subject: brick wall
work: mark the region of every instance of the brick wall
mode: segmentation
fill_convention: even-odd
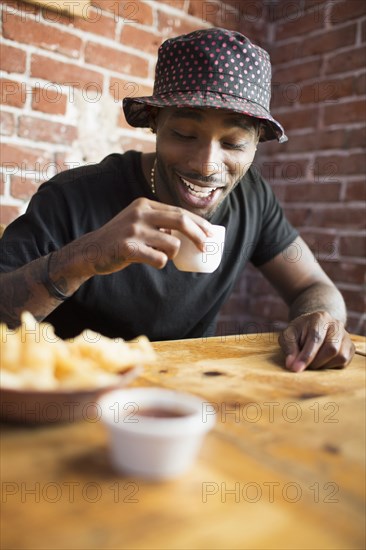
[[[171,0],[149,1],[93,0],[81,19],[14,0],[2,0],[1,5],[1,152],[2,168],[0,176],[1,223],[7,224],[22,212],[31,196],[42,182],[60,170],[89,162],[96,162],[112,151],[123,151],[131,148],[146,151],[154,149],[154,136],[148,131],[129,127],[122,118],[121,101],[124,96],[149,94],[152,88],[156,49],[161,42],[170,36],[212,25],[239,30],[270,51],[274,65],[273,108],[275,115],[285,124],[290,140],[286,145],[262,144],[256,163],[273,185],[288,214],[315,252],[318,259],[343,292],[350,311],[350,329],[358,333],[365,329],[361,293],[364,274],[365,243],[362,228],[365,205],[362,148],[364,144],[365,57],[366,21],[364,3],[360,0],[297,1],[231,1]],[[228,332],[246,331],[270,328],[286,319],[286,308],[256,271],[249,269],[235,289],[234,295],[222,312],[219,329]]]

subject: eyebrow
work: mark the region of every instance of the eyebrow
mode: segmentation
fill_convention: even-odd
[[[204,117],[203,116],[204,109],[196,108],[178,108],[172,113],[172,117],[176,119],[190,119],[195,120],[202,121]],[[230,115],[223,121],[225,126],[229,127],[236,126],[249,132],[255,131],[255,124],[251,124],[242,116],[238,115],[234,113],[235,114]]]

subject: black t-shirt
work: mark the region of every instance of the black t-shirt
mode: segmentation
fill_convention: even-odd
[[[269,185],[251,168],[234,190],[223,202],[210,221],[227,227],[223,259],[218,269],[212,274],[179,272],[170,260],[162,271],[143,264],[133,264],[119,272],[108,275],[95,276],[83,284],[73,296],[58,307],[46,319],[55,326],[57,334],[64,338],[72,337],[89,328],[111,337],[120,336],[128,340],[145,333],[151,340],[162,340],[199,337],[213,334],[216,317],[248,260],[258,267],[288,247],[298,234],[286,219]],[[101,163],[65,171],[43,184],[32,198],[25,214],[9,225],[0,241],[0,270],[8,272],[61,247],[77,238],[102,226],[135,199],[142,196],[154,198],[142,171],[141,153],[130,151],[124,154],[110,154]],[[92,244],[85,253],[89,259],[99,252]]]

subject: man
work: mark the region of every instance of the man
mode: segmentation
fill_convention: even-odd
[[[306,368],[343,367],[352,359],[354,347],[344,327],[346,313],[342,297],[317,263],[309,249],[286,219],[270,188],[251,166],[258,142],[273,139],[287,141],[282,127],[269,113],[271,67],[268,54],[241,34],[223,29],[205,29],[166,41],[159,49],[153,96],[124,99],[125,118],[132,126],[149,127],[156,133],[156,154],[141,154],[134,151],[110,155],[99,164],[63,172],[42,186],[32,200],[26,213],[8,227],[2,240],[1,318],[11,326],[18,324],[21,311],[29,310],[40,320],[47,318],[61,337],[72,337],[88,327],[112,337],[121,336],[130,339],[144,332],[151,340],[197,337],[213,333],[216,316],[249,259],[268,279],[289,305],[291,322],[279,339],[286,356],[285,368],[298,372]],[[177,253],[181,242],[170,231],[179,229],[200,248],[203,239],[210,235],[211,223],[226,226],[225,254],[219,268],[212,274],[183,273],[177,270],[171,261]],[[291,247],[298,249],[298,262],[288,261]]]

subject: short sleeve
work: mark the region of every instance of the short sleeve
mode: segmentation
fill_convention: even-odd
[[[251,261],[257,268],[273,258],[284,250],[295,240],[299,233],[291,224],[287,219],[281,206],[272,189],[268,183],[264,181],[261,177],[257,177],[256,182],[257,190],[260,194],[261,218],[260,232],[256,247],[251,257]]]

